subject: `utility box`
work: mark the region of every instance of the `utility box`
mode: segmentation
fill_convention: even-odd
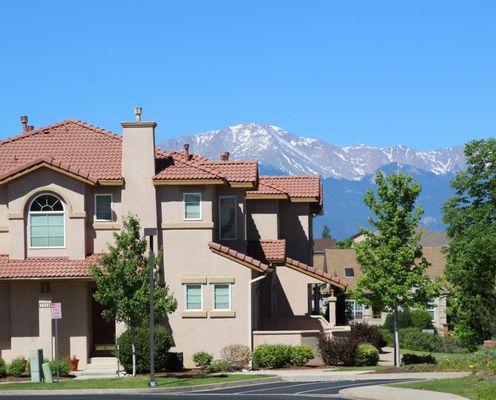
[[[32,382],[41,382],[43,377],[42,369],[43,355],[43,349],[34,349],[29,352],[30,373]]]
[[[43,374],[45,383],[53,383],[53,379],[51,371],[49,362],[46,362],[42,364],[42,366]]]

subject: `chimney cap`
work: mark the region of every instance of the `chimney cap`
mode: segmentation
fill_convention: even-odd
[[[136,121],[141,121],[142,115],[142,107],[135,107],[134,114],[135,112],[135,117]]]
[[[23,132],[27,132],[29,130],[28,127],[27,122],[28,124],[28,116],[24,116],[26,115],[20,117]]]
[[[28,116],[24,116],[26,115],[22,116],[21,115],[20,119],[22,123],[27,123],[28,121]]]

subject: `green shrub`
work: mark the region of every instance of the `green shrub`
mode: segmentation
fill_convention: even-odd
[[[0,356],[0,378],[7,376],[7,367],[5,362]]]
[[[314,352],[310,346],[306,345],[298,345],[296,346],[291,346],[291,358],[290,362],[291,366],[303,366],[307,364],[309,360],[313,359],[315,357]]]
[[[227,361],[223,360],[216,360],[209,365],[207,369],[208,372],[211,373],[226,372],[230,370],[230,365]]]
[[[411,315],[410,310],[406,309],[408,310],[399,311],[398,314],[397,326],[398,330],[411,327]],[[389,313],[386,317],[383,327],[383,328],[388,330],[393,333],[393,322],[391,313]]]
[[[355,365],[360,366],[374,366],[378,364],[379,358],[379,352],[377,348],[373,345],[369,343],[360,343],[357,347],[356,352]]]
[[[381,330],[380,328],[381,340],[381,347],[386,347],[384,346],[393,347],[394,345],[394,339],[393,335],[389,330],[382,328]]]
[[[60,376],[67,376],[71,375],[71,371],[72,367],[68,359],[59,359],[59,372]],[[50,362],[50,367],[53,377],[57,376],[56,375],[56,361],[55,359],[51,361]]]
[[[172,336],[169,329],[158,325],[155,329],[155,370],[158,372],[167,370],[167,363],[170,359],[168,355],[169,350],[172,344]],[[149,330],[146,328],[136,328],[135,333],[136,361],[136,369],[137,373],[149,373]],[[123,334],[119,336],[117,342],[119,350],[118,355],[119,360],[126,372],[130,373],[132,370],[132,347],[131,330],[126,330]]]
[[[431,314],[427,310],[419,309],[415,309],[410,312],[411,327],[416,328],[421,330],[424,329],[434,329],[432,322]]]
[[[442,337],[442,348],[439,349],[440,352],[447,353],[466,353],[470,352],[468,348],[464,346],[463,342],[457,337],[453,336],[449,335],[451,336],[446,336]]]
[[[402,360],[401,361],[403,365],[422,364],[436,364],[436,360],[431,354],[425,355],[420,355],[409,353],[407,353],[402,356]]]
[[[211,364],[213,360],[213,355],[209,353],[204,351],[200,351],[193,354],[192,359],[196,366],[201,369],[201,370],[206,371]]]
[[[230,371],[239,371],[248,367],[251,360],[251,354],[250,350],[247,346],[239,344],[234,344],[226,347],[222,349],[221,353],[224,360],[228,363]]]
[[[376,326],[365,323],[359,323],[355,322],[350,324],[351,331],[350,335],[351,339],[357,343],[369,343],[373,345],[378,349],[380,349],[382,340],[381,335],[380,328]]]
[[[426,333],[414,328],[410,328],[402,331],[402,335],[400,338],[400,344],[404,347],[411,350],[423,351],[432,352],[439,352],[442,347],[443,343],[441,336],[434,334],[430,333]]]
[[[28,372],[28,361],[23,357],[19,357],[15,359],[11,361],[11,362],[8,366],[7,371],[8,375],[16,377],[20,377],[26,375]]]
[[[324,362],[328,365],[336,365],[353,366],[355,363],[357,347],[358,343],[354,341],[349,337],[334,337],[330,338],[323,335],[319,339],[319,349]]]
[[[253,364],[255,368],[280,368],[292,365],[291,364],[291,346],[287,345],[277,344],[265,344],[257,347],[253,353]]]

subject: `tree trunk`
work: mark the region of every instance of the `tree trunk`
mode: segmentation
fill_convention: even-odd
[[[397,322],[398,316],[398,311],[396,307],[393,311],[392,315],[393,319],[393,323],[394,345],[394,363],[395,367],[399,367],[400,365],[400,348],[398,330]]]
[[[135,377],[136,375],[136,352],[134,340],[132,342],[132,376]]]

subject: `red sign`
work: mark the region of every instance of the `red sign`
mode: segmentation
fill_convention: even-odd
[[[51,318],[54,319],[61,319],[62,317],[62,308],[61,303],[51,303]]]

